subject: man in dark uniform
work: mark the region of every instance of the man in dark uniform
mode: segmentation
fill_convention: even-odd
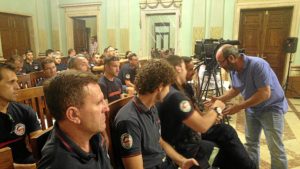
[[[174,81],[175,73],[170,65],[163,60],[158,61],[152,60],[147,63],[138,73],[135,85],[138,93],[138,97],[135,97],[120,110],[115,117],[112,129],[112,138],[115,155],[117,160],[118,168],[135,169],[152,169],[177,168],[169,159],[164,161],[165,154],[183,169],[187,169],[194,165],[198,165],[195,159],[187,159],[178,153],[160,137],[160,122],[155,105],[156,102],[161,102],[169,91],[170,84]]]
[[[42,70],[41,69],[40,63],[37,62],[33,60],[34,56],[33,55],[33,51],[29,50],[28,49],[25,53],[26,58],[23,66],[23,71],[24,69],[25,73],[29,73],[34,72]]]
[[[31,136],[41,131],[41,127],[38,121],[37,116],[33,109],[23,104],[15,102],[16,100],[16,92],[19,88],[17,81],[17,77],[13,66],[4,64],[0,64],[0,126],[0,149],[7,146],[12,149],[13,158],[15,163],[35,163],[33,157],[26,147],[25,139],[28,135]]]
[[[103,145],[103,139],[100,133],[104,131],[106,126],[105,119],[105,112],[109,110],[108,106],[104,98],[100,88],[97,82],[98,78],[90,73],[68,70],[70,71],[65,71],[58,75],[48,83],[44,84],[46,102],[50,112],[56,121],[52,132],[42,151],[42,157],[38,165],[39,169],[47,168],[74,169],[78,168],[103,169],[111,169],[111,167],[107,152]]]
[[[192,155],[189,149],[194,150],[198,148],[196,143],[200,140],[195,140],[195,132],[203,133],[202,139],[214,142],[218,145],[220,149],[214,164],[222,169],[255,169],[256,167],[254,163],[250,158],[238,137],[236,132],[231,126],[224,124],[213,125],[222,117],[221,113],[225,106],[222,102],[215,102],[207,111],[205,115],[201,115],[201,112],[197,111],[187,96],[183,87],[186,82],[186,75],[187,73],[183,59],[178,56],[171,55],[167,58],[168,62],[172,65],[177,73],[176,83],[171,88],[163,103],[158,106],[162,127],[162,137],[173,146],[178,147],[176,150],[183,154]],[[186,126],[192,129],[194,133],[192,136],[186,135],[185,128]],[[194,151],[196,158],[201,152]],[[188,144],[192,146],[184,146]]]
[[[136,71],[139,65],[139,62],[136,54],[135,53],[131,53],[128,57],[128,59],[129,63],[124,64],[121,69],[118,77],[121,79],[123,85],[126,85],[128,87],[134,87],[134,82],[136,74]]]
[[[104,76],[99,79],[99,83],[105,99],[107,99],[109,103],[113,101],[117,100],[121,98],[122,90],[122,85],[121,80],[117,78],[117,76],[119,72],[119,64],[120,66],[119,60],[117,57],[113,56],[111,57],[105,57],[104,62],[104,70],[105,68]]]

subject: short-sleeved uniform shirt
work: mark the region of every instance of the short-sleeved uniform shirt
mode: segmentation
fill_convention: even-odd
[[[165,154],[161,147],[159,143],[160,137],[160,121],[158,116],[156,107],[155,106],[150,109],[144,106],[140,100],[136,96],[124,106],[120,110],[115,117],[112,129],[112,138],[114,151],[117,158],[118,168],[124,168],[120,159],[132,156],[142,155],[144,168],[147,169],[153,168],[161,164]]]
[[[107,169],[111,169],[110,161],[106,150],[102,146],[102,139],[100,133],[95,135],[90,139],[91,150],[92,151],[88,153],[84,151],[75,143],[62,131],[61,131],[59,127],[56,123],[45,145],[42,150],[42,157],[38,164],[38,168],[41,169],[49,168],[50,169]]]
[[[242,55],[244,63],[243,71],[239,73],[235,71],[230,72],[232,83],[233,88],[238,89],[246,101],[249,98],[261,87],[270,86],[271,90],[271,94],[270,98],[263,102],[259,104],[252,107],[246,109],[246,112],[251,113],[256,112],[271,111],[281,113],[286,113],[288,106],[287,101],[284,95],[284,92],[274,72],[268,63],[263,59],[256,57],[247,56],[243,54]]]
[[[131,83],[134,83],[135,78],[136,74],[136,69],[129,66],[131,65],[128,63],[127,63],[123,65],[120,71],[118,76],[124,86],[125,84],[125,80],[130,80]]]
[[[111,102],[117,100],[121,98],[122,90],[122,84],[120,80],[121,79],[115,78],[113,80],[113,81],[108,80],[105,76],[104,76],[99,79],[99,82],[100,86],[102,93],[103,91],[104,98],[108,100],[108,102]]]
[[[29,73],[39,71],[41,70],[41,66],[40,63],[39,63],[35,61],[32,62],[32,64],[29,64],[29,63],[25,61],[23,67],[23,69],[25,73]]]
[[[25,138],[28,135],[32,132],[36,131],[41,129],[40,123],[39,123],[36,112],[30,107],[26,105],[19,103],[15,102],[11,102],[8,106],[6,113],[0,112],[0,149],[7,146],[12,149],[13,158],[15,163],[30,163],[34,162],[31,154],[26,147]]]
[[[170,87],[170,91],[164,99],[162,103],[157,104],[157,108],[159,113],[159,115],[161,122],[161,135],[163,139],[173,146],[181,143],[186,139],[186,135],[184,135],[188,132],[192,134],[196,134],[193,130],[183,124],[183,121],[193,114],[194,110],[193,106],[191,103],[190,99],[174,87],[176,85],[174,85]]]

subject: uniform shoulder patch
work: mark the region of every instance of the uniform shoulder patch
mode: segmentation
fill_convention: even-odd
[[[16,135],[21,136],[25,134],[25,125],[21,123],[19,123],[15,125],[14,132]]]
[[[187,100],[183,100],[182,102],[181,100],[179,107],[180,105],[180,109],[182,112],[186,112],[186,113],[191,111],[192,107],[189,101]]]
[[[130,79],[130,74],[127,74],[125,75],[126,79]]]
[[[131,135],[127,133],[123,133],[125,134],[122,134],[120,139],[122,147],[126,149],[130,149],[131,148],[133,144],[133,140]]]

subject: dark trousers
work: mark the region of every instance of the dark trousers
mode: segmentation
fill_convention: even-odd
[[[213,165],[221,168],[222,169],[256,169],[256,165],[255,164],[250,158],[239,138],[234,128],[233,129],[230,125],[224,124],[218,124],[210,128],[206,133],[202,134],[202,139],[211,141],[217,144],[219,148],[219,152],[215,160]]]

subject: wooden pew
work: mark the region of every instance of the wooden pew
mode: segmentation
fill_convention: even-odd
[[[35,72],[29,73],[32,87],[36,87],[39,82],[44,79],[44,75],[43,71],[37,71],[39,72]]]
[[[24,74],[26,75],[19,75],[17,76],[18,80],[18,83],[21,89],[29,88],[32,87],[31,82],[30,75],[28,74]]]
[[[47,108],[45,100],[44,95],[43,87],[39,86],[41,87],[34,87],[25,89],[21,89],[17,91],[17,102],[20,102],[30,106],[37,112],[38,116],[41,121],[41,125],[43,130],[44,130],[48,127],[54,126],[53,125],[52,117]],[[46,124],[45,119],[46,117],[47,122]]]
[[[130,97],[127,97],[114,101],[110,103],[109,102],[109,107],[110,111],[106,113],[106,131],[108,135],[109,140],[109,144],[108,153],[109,153],[112,164],[114,167],[114,162],[113,164],[114,158],[112,144],[111,135],[110,130],[111,132],[110,128],[113,124],[114,119],[119,110],[133,98],[133,96],[128,96]]]
[[[3,147],[5,148],[1,148],[0,151],[0,169],[14,169],[13,162],[12,152],[10,148],[8,147]]]
[[[46,142],[47,141],[50,134],[52,132],[53,126],[49,128],[46,128],[48,129],[42,131],[42,132],[35,135],[31,137],[30,138],[30,143],[32,150],[32,152],[33,156],[37,162],[40,160],[42,155],[41,156],[41,151]]]
[[[5,147],[0,149],[0,169],[36,169],[36,164],[19,164],[13,163],[13,158],[11,149],[9,147]]]

